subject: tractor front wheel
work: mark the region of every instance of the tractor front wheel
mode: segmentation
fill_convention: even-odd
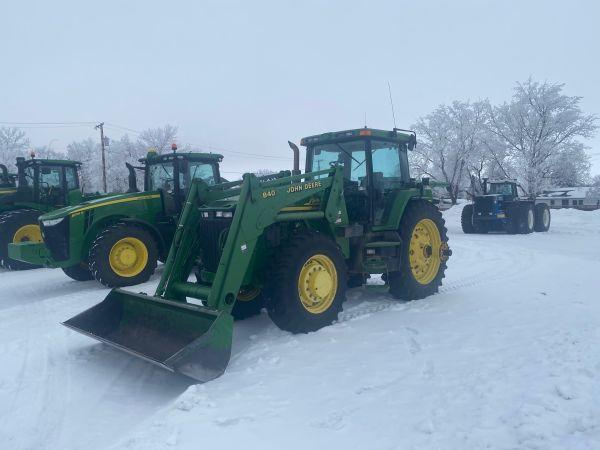
[[[519,233],[524,234],[529,234],[534,231],[535,223],[535,217],[534,208],[533,204],[525,203],[520,206],[520,214],[519,229]]]
[[[38,221],[39,211],[27,209],[5,213],[0,216],[0,262],[3,267],[12,270],[24,270],[42,267],[13,259],[8,257],[8,244],[13,243],[35,242],[38,243],[43,242]]]
[[[338,317],[346,297],[347,277],[347,270],[344,256],[334,240],[316,232],[304,232],[294,237],[279,251],[273,263],[274,271],[269,281],[266,305],[269,316],[279,328],[294,333],[306,333],[318,330],[333,323]]]
[[[403,242],[400,271],[388,273],[389,293],[396,298],[404,300],[414,300],[424,298],[437,292],[445,275],[446,262],[451,253],[447,243],[448,239],[444,220],[438,209],[430,203],[425,201],[414,201],[407,206],[401,221],[399,232]]]
[[[147,281],[154,272],[157,265],[158,253],[157,245],[151,234],[142,227],[126,223],[118,223],[107,228],[98,235],[91,245],[89,253],[89,268],[95,279],[107,287],[119,287],[136,285]]]
[[[471,234],[476,232],[475,228],[473,224],[473,212],[474,208],[473,204],[465,205],[461,213],[461,223],[462,229],[465,234]]]
[[[81,263],[76,265],[69,267],[62,268],[63,272],[70,278],[76,281],[89,281],[95,279],[90,270],[87,263]]]

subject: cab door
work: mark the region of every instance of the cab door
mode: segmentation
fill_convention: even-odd
[[[67,195],[67,205],[71,206],[79,204],[82,200],[82,193],[79,182],[78,172],[76,166],[64,166],[64,179],[63,181]]]
[[[67,193],[65,187],[64,181],[63,167],[56,165],[40,165],[38,169],[37,197],[39,202],[46,205],[56,207],[62,207],[67,205]]]
[[[407,151],[404,144],[383,141],[371,140],[369,144],[370,148],[370,152],[371,180],[370,184],[371,198],[371,214],[374,225],[386,225],[390,220],[390,215],[392,208],[396,203],[399,195],[404,184],[409,181],[409,177]]]

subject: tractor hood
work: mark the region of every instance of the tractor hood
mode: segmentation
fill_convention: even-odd
[[[73,217],[85,212],[85,211],[122,204],[153,199],[160,199],[161,195],[158,191],[153,192],[147,192],[113,195],[89,201],[76,205],[55,210],[41,216],[39,220],[51,220],[63,218],[69,216]]]

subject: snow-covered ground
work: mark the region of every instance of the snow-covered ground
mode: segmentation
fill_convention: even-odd
[[[236,324],[234,353],[225,376],[204,385],[195,385],[187,378],[167,372],[62,327],[58,323],[102,300],[108,291],[93,282],[73,283],[59,271],[0,272],[0,448],[21,449],[181,448],[190,449],[437,449],[551,449],[600,449],[600,211],[553,210],[551,231],[527,236],[491,235],[463,235],[459,225],[459,207],[445,212],[453,254],[441,293],[424,300],[402,304],[369,287],[351,291],[339,323],[310,335],[291,335],[276,328],[265,315]],[[135,291],[152,292],[160,273]]]

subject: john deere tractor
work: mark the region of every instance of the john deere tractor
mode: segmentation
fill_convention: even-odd
[[[64,322],[66,326],[173,371],[204,381],[212,379],[223,373],[229,361],[234,319],[257,314],[264,305],[276,326],[293,333],[313,332],[336,321],[346,298],[346,287],[362,285],[371,274],[382,274],[392,297],[403,300],[421,299],[438,292],[450,253],[443,217],[431,201],[432,196],[426,180],[418,182],[410,178],[407,154],[416,144],[415,133],[401,130],[386,131],[365,128],[305,137],[301,143],[307,147],[306,174],[299,171],[299,150],[293,143],[295,162],[292,174],[281,173],[267,180],[246,173],[241,181],[210,185],[201,180],[194,181],[187,198],[158,288],[154,296],[114,289],[102,303]],[[195,266],[199,266],[197,282],[188,280]]]
[[[550,210],[545,203],[536,204],[534,199],[518,197],[518,185],[516,181],[505,180],[490,181],[483,179],[483,195],[474,196],[473,203],[465,206],[462,211],[461,218],[463,233],[486,233],[490,231],[503,231],[513,234],[519,233],[524,235],[534,231],[547,232],[550,226]]]
[[[95,279],[108,287],[135,285],[148,280],[157,266],[157,261],[166,259],[180,213],[188,190],[194,179],[202,179],[207,186],[220,181],[219,163],[223,157],[217,154],[197,153],[176,153],[176,145],[172,153],[158,155],[151,151],[147,157],[140,160],[143,166],[135,168],[128,164],[129,174],[129,193],[110,196],[53,211],[40,217],[40,225],[43,242],[11,244],[9,248],[10,257],[17,260],[52,268],[60,268],[72,279],[82,281]],[[138,192],[134,169],[144,170],[144,192]]]
[[[47,212],[70,205],[76,205],[84,201],[98,197],[100,195],[83,195],[79,186],[78,171],[81,163],[67,160],[29,159],[18,157],[16,162],[17,167],[16,184],[14,175],[10,175],[4,165],[0,169],[1,174],[0,195],[0,263],[6,268],[17,270],[39,267],[39,262],[32,264],[24,262],[8,257],[8,245],[12,243],[27,242],[36,243],[42,240],[40,229],[38,225],[38,217]]]

